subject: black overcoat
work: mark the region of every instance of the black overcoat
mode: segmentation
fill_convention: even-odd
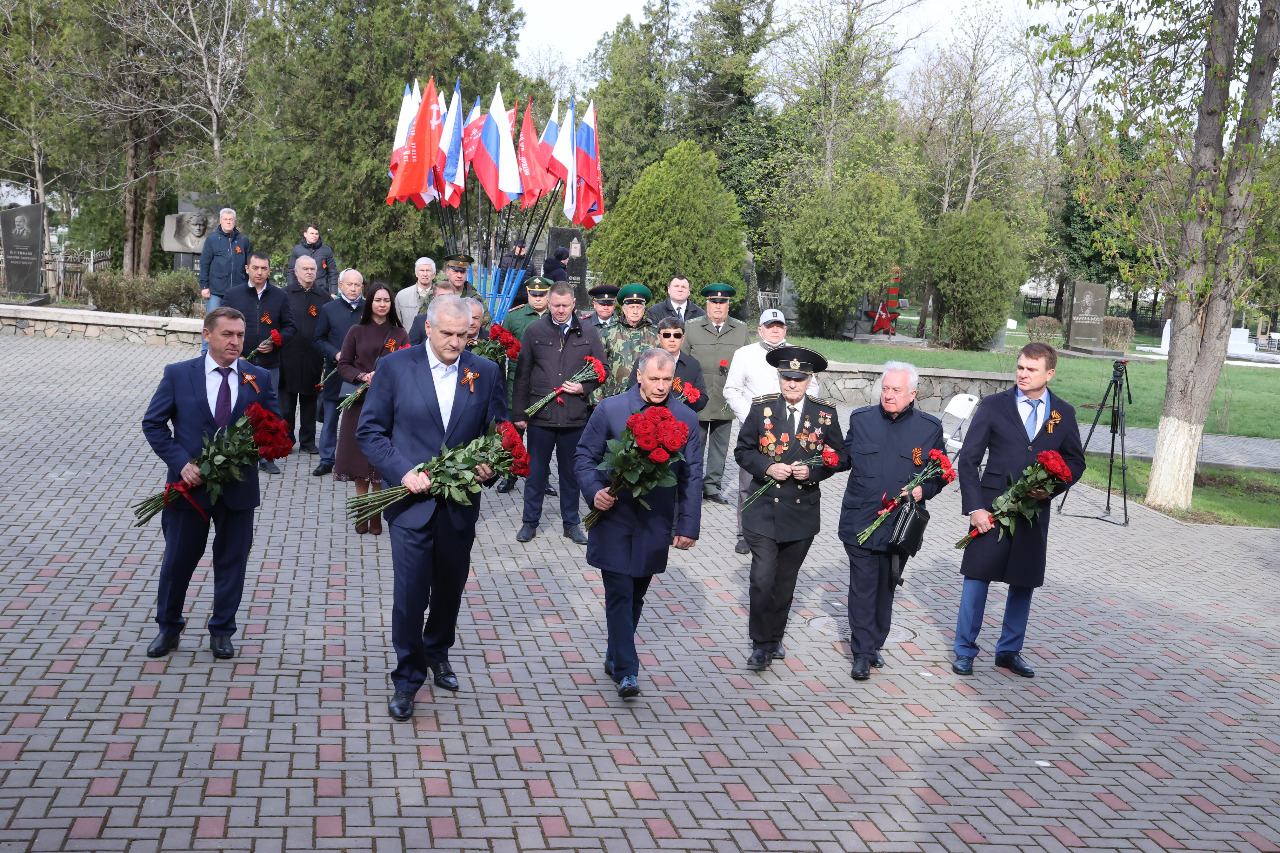
[[[336,370],[336,364],[349,329],[360,321],[364,306],[364,297],[359,298],[354,305],[339,297],[330,301],[320,312],[320,317],[312,339],[315,349],[326,357],[323,368],[326,373],[331,373],[322,391],[322,398],[334,402],[339,401],[343,380]]]
[[[1032,441],[1028,441],[1024,424],[1017,411],[1016,388],[983,398],[974,414],[956,463],[962,497],[962,510],[967,514],[978,509],[991,509],[994,501],[1035,461],[1038,453],[1049,450],[1057,451],[1071,470],[1074,484],[1086,468],[1074,408],[1049,391],[1049,415]],[[999,537],[999,527],[977,537],[965,548],[961,569],[965,577],[1025,587],[1039,587],[1044,583],[1051,499],[1040,501],[1040,511],[1034,523],[1019,517],[1012,536]],[[979,478],[979,466],[985,453],[987,458],[986,468]],[[1053,493],[1060,494],[1069,486],[1062,486]]]
[[[309,290],[296,283],[285,288],[296,329],[296,335],[285,345],[281,355],[281,369],[280,392],[315,396],[320,391],[316,386],[321,377],[326,355],[314,346],[314,336],[322,310],[331,300],[329,296],[313,287]]]
[[[584,393],[580,395],[561,394],[562,404],[553,401],[540,409],[531,418],[526,410],[540,399],[571,378],[587,365],[585,359],[590,355],[603,363],[604,351],[600,336],[592,326],[583,324],[575,314],[571,315],[569,329],[563,337],[548,312],[528,326],[523,334],[521,350],[515,368],[515,379],[510,413],[513,420],[526,421],[543,428],[573,428],[585,426],[591,413],[588,401],[590,394],[601,384],[593,378],[582,382]]]
[[[274,330],[280,333],[282,343],[267,353],[258,353],[252,363],[269,370],[279,367],[282,349],[288,346],[295,335],[296,328],[289,300],[283,289],[267,283],[260,298],[251,284],[240,285],[230,289],[224,296],[223,307],[231,307],[241,311],[245,317],[245,332],[243,354],[247,358]]]

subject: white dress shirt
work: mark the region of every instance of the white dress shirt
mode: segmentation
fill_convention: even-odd
[[[446,431],[449,427],[452,410],[459,383],[459,364],[457,360],[451,365],[447,365],[437,358],[429,340],[423,343],[426,349],[431,370],[442,422]]]
[[[208,353],[204,357],[204,365],[207,399],[211,415],[216,413],[216,404],[218,395],[222,382],[222,376],[216,369],[220,367]],[[239,370],[239,359],[231,365],[232,371],[227,378],[230,389],[231,408],[234,409],[238,396],[238,391],[241,381]]]
[[[1040,404],[1037,410],[1037,418],[1036,422],[1037,434],[1044,424],[1049,415],[1049,410],[1051,406],[1049,393],[1046,387],[1040,399]],[[1022,391],[1018,389],[1016,397],[1019,419],[1024,425],[1033,408],[1030,398],[1024,395]]]

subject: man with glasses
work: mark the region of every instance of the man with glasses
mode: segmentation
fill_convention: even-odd
[[[700,365],[680,349],[686,334],[682,323],[674,317],[668,317],[658,322],[659,347],[666,351],[676,360],[675,373],[673,379],[672,395],[678,398],[696,413],[701,411],[707,405],[707,392]],[[637,382],[637,370],[633,370],[628,387],[633,387]]]
[[[724,397],[724,389],[731,361],[735,352],[751,343],[752,334],[747,324],[729,316],[730,302],[737,292],[732,286],[724,283],[706,285],[699,293],[706,298],[706,315],[686,323],[683,350],[700,365],[706,393],[706,404],[698,413],[703,442],[707,449],[703,489],[703,499],[726,505],[731,501],[723,495],[722,483],[732,429],[733,413]]]

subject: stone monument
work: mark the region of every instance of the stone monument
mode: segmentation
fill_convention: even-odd
[[[1115,354],[1111,351],[1103,349],[1103,319],[1106,315],[1108,290],[1103,284],[1089,282],[1075,282],[1071,315],[1067,336],[1067,348],[1074,350],[1099,354]]]
[[[43,204],[11,208],[0,213],[0,247],[3,251],[5,289],[10,293],[39,294],[42,290],[42,264],[44,249],[44,215]]]
[[[551,227],[546,251],[548,258],[559,246],[569,249],[569,257],[566,262],[569,281],[574,287],[578,308],[591,308],[591,301],[587,293],[586,279],[587,273],[587,249],[582,230],[575,227]]]

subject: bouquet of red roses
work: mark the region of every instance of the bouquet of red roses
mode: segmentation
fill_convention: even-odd
[[[278,349],[283,346],[282,336],[278,330],[272,329],[270,332],[270,339],[274,347]],[[245,360],[250,363],[254,363],[256,358],[263,353],[255,349],[245,356]]]
[[[523,477],[529,474],[529,457],[517,430],[509,421],[496,422],[490,431],[467,444],[448,448],[429,462],[414,466],[412,473],[427,473],[431,482],[428,494],[439,499],[449,500],[462,505],[471,505],[471,495],[480,492],[483,487],[476,477],[475,468],[482,464],[489,465],[498,477],[514,476]],[[349,498],[347,502],[347,515],[352,524],[358,524],[371,518],[410,494],[407,487],[399,485]]]
[[[681,399],[688,404],[695,404],[702,396],[701,392],[692,384],[683,382],[684,381],[677,377],[673,379],[672,388]]]
[[[344,411],[362,399],[370,384],[367,380],[361,384],[355,391],[345,397],[337,406],[337,411]],[[385,355],[400,349],[407,349],[411,344],[406,344],[397,348],[393,339],[389,338],[385,345],[385,350],[379,354],[378,359]]]
[[[811,458],[791,463],[792,466],[801,465],[812,467],[819,465],[835,468],[839,465],[839,456],[834,450],[824,444],[821,453]],[[745,499],[742,505],[744,509],[768,491],[775,483],[774,479],[766,477],[765,484]],[[783,440],[787,438],[786,434],[783,434]]]
[[[1006,531],[1013,536],[1017,516],[1022,516],[1029,522],[1033,521],[1040,512],[1040,501],[1029,496],[1030,492],[1041,489],[1051,494],[1059,483],[1070,483],[1073,479],[1071,471],[1057,451],[1042,451],[1037,456],[1037,461],[1024,470],[1020,479],[1011,483],[1010,487],[994,501],[991,516],[997,526],[999,542]],[[956,543],[955,548],[964,549],[980,534],[976,528]]]
[[[259,459],[272,460],[288,456],[292,450],[293,444],[287,424],[254,402],[247,407],[245,416],[205,438],[203,452],[192,462],[198,466],[211,504],[217,501],[226,485],[244,480],[241,468],[257,464]],[[164,491],[145,500],[134,507],[136,526],[142,526],[179,496],[191,503],[207,519],[208,515],[190,493],[192,488],[183,480],[165,484]]]
[[[521,347],[520,341],[510,332],[498,323],[494,323],[490,327],[487,339],[480,339],[471,349],[472,353],[501,365],[504,358],[514,361],[518,358]]]
[[[858,544],[864,544],[885,519],[906,500],[906,496],[917,486],[934,477],[941,475],[944,484],[954,481],[956,473],[946,453],[934,447],[928,452],[929,462],[903,487],[898,496],[891,500],[887,498],[887,494],[882,495],[882,507],[873,523],[858,535]],[[920,465],[920,448],[913,450],[913,461]]]
[[[578,370],[567,382],[583,382],[593,379],[599,383],[604,383],[606,376],[606,371],[601,361],[592,356],[585,356],[586,365]],[[526,410],[526,417],[531,417],[553,399],[559,404],[563,406],[563,399],[559,396],[563,391],[563,384],[536,402]]]
[[[612,472],[609,494],[616,497],[624,488],[628,489],[638,502],[647,509],[651,508],[642,498],[655,488],[674,486],[677,481],[670,469],[671,464],[684,458],[681,451],[689,437],[689,427],[663,406],[651,406],[630,416],[620,437],[608,440],[606,454],[597,469]],[[599,521],[602,511],[593,508],[584,519],[584,528],[589,529]]]

